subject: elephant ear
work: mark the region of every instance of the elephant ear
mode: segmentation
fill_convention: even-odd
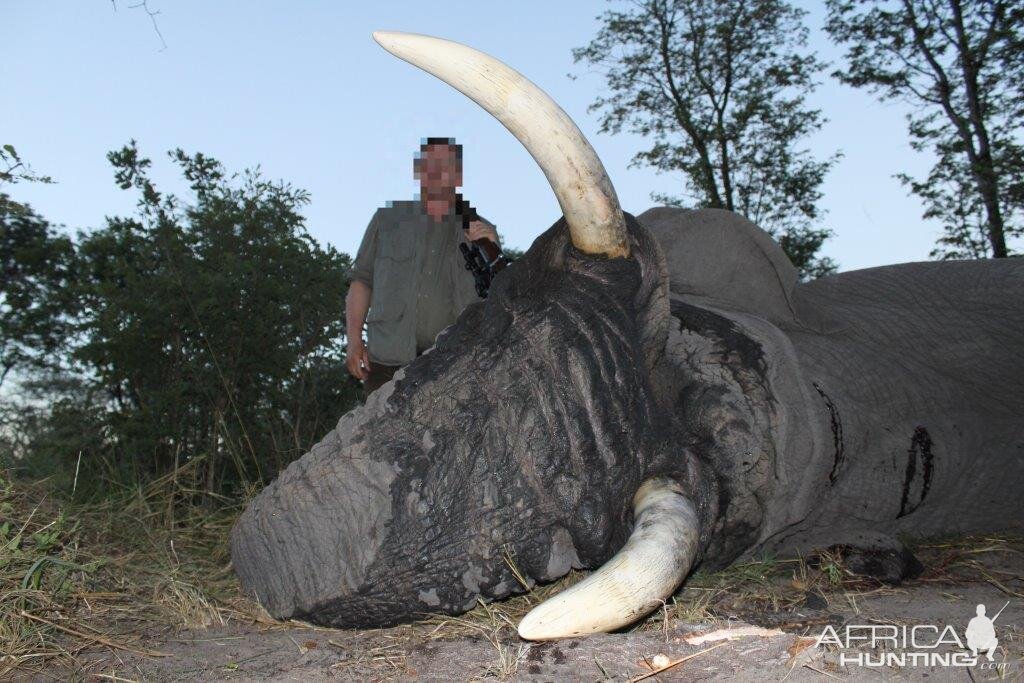
[[[737,213],[721,209],[690,209],[655,207],[636,217],[657,239],[666,257],[672,293],[727,309],[749,312],[776,323],[794,321],[793,290],[799,274],[780,246],[768,233]]]

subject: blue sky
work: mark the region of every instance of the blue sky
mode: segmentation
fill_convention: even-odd
[[[370,37],[375,29],[402,30],[441,36],[466,43],[502,59],[542,87],[572,116],[603,159],[625,209],[636,214],[652,206],[651,192],[679,193],[682,178],[628,166],[630,159],[646,142],[630,135],[598,135],[598,115],[586,109],[603,87],[602,77],[572,63],[570,48],[585,45],[595,33],[606,2],[308,2],[149,0],[168,47],[163,49],[147,15],[129,0],[38,2],[2,0],[0,10],[5,46],[0,72],[4,85],[0,142],[12,143],[37,171],[55,177],[57,185],[17,185],[7,190],[51,220],[72,229],[102,226],[105,216],[131,214],[137,197],[116,187],[105,153],[134,138],[155,164],[154,177],[163,189],[185,190],[165,152],[176,147],[213,155],[233,171],[260,164],[267,177],[286,180],[311,192],[306,224],[314,237],[353,254],[370,217],[386,200],[408,198],[416,191],[410,160],[422,136],[454,136],[465,145],[465,195],[500,229],[507,244],[524,248],[561,214],[541,172],[523,148],[489,115],[443,83],[384,52]],[[836,233],[822,251],[838,261],[842,270],[926,259],[940,228],[921,219],[921,207],[892,176],[899,171],[925,175],[931,160],[909,149],[902,104],[879,104],[870,95],[826,78],[812,101],[830,120],[806,145],[821,158],[838,149],[845,154],[823,185],[824,224]],[[813,48],[835,64],[841,56],[820,31],[824,13],[818,3],[805,3]]]

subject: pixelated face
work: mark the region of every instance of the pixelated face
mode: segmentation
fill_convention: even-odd
[[[461,160],[453,147],[448,145],[428,145],[424,151],[420,152],[414,162],[414,177],[420,182],[422,194],[427,197],[451,193],[456,188],[462,185],[462,177]]]

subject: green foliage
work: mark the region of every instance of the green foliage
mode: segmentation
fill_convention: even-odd
[[[37,174],[20,156],[12,144],[2,144],[0,148],[0,188],[6,184],[15,184],[19,182],[34,182],[50,184],[54,182],[50,176]],[[0,211],[5,214],[26,212],[28,208],[23,204],[14,201],[4,193],[0,192]]]
[[[982,198],[972,177],[970,166],[960,144],[955,140],[935,143],[934,150],[939,156],[925,180],[918,180],[905,173],[899,173],[896,177],[924,202],[925,210],[922,217],[941,221],[944,233],[937,239],[937,245],[930,253],[930,257],[943,260],[992,258],[993,250]]]
[[[19,155],[12,144],[3,144],[0,148],[0,184],[7,183],[13,184],[19,182],[30,182],[53,183],[53,179],[49,176],[37,174]]]
[[[776,237],[781,247],[791,262],[799,269],[801,279],[807,280],[819,278],[832,273],[837,269],[834,261],[827,257],[818,257],[817,253],[826,239],[831,235],[830,231],[824,230],[803,229],[803,230],[789,230]]]
[[[73,246],[69,238],[60,234],[46,221],[25,206],[18,205],[0,193],[0,324],[0,386],[11,370],[54,367],[59,363],[69,329],[69,315],[73,308],[68,285],[73,278]]]
[[[653,147],[634,156],[633,165],[648,165],[664,172],[681,171],[685,179],[685,197],[654,195],[653,199],[673,206],[688,201],[700,207],[725,208],[741,213],[776,236],[805,279],[835,270],[833,261],[815,255],[830,231],[812,227],[819,219],[820,184],[838,155],[819,162],[800,146],[802,140],[819,129],[824,121],[819,111],[808,107],[805,100],[822,65],[814,56],[805,52],[807,32],[801,21],[806,13],[778,0],[641,0],[626,11],[609,11],[600,17],[603,23],[596,37],[585,47],[572,50],[576,62],[584,61],[604,71],[610,93],[597,99],[590,110],[602,110],[601,132],[617,133],[624,129],[653,139]]]
[[[20,397],[30,400],[9,401],[0,406],[0,468],[9,468],[32,480],[48,480],[61,491],[72,492],[77,499],[96,499],[106,497],[113,489],[131,487],[140,473],[133,458],[126,456],[118,457],[119,450],[107,426],[109,415],[101,391],[80,379],[70,378],[57,382],[50,376],[19,383]]]
[[[308,201],[307,194],[286,184],[265,180],[257,170],[229,176],[218,162],[202,154],[170,153],[192,188],[191,202],[160,192],[148,176],[151,160],[141,157],[134,142],[109,155],[119,186],[139,192],[137,216],[109,218],[105,227],[79,235],[74,256],[74,278],[65,283],[64,296],[73,303],[74,322],[68,356],[78,374],[60,377],[63,388],[43,379],[34,386],[42,394],[51,389],[51,404],[47,409],[25,408],[19,418],[21,441],[11,448],[33,454],[28,466],[38,475],[59,471],[66,479],[82,453],[79,491],[87,493],[100,482],[145,482],[198,459],[203,487],[208,494],[233,494],[269,478],[327,433],[339,415],[355,403],[360,392],[344,369],[343,314],[349,256],[315,242],[306,232],[300,210]]]
[[[525,250],[512,247],[502,246],[502,253],[509,259],[513,261],[520,258],[525,254]]]
[[[939,258],[979,258],[1012,256],[1012,240],[1024,236],[1024,146],[1020,143],[1024,105],[1024,7],[1020,3],[995,0],[933,2],[913,0],[898,3],[869,0],[828,0],[827,30],[836,42],[846,45],[846,67],[832,74],[843,82],[870,90],[883,100],[902,100],[914,105],[907,121],[913,149],[931,150],[937,161],[926,179],[915,179],[903,173],[898,176],[925,204],[925,217],[941,220],[945,233],[932,255]]]

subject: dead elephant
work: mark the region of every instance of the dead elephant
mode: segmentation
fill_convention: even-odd
[[[274,615],[345,627],[390,625],[434,612],[455,614],[523,590],[505,559],[511,557],[528,582],[554,580],[575,567],[600,567],[589,578],[534,609],[519,626],[523,638],[557,638],[620,628],[661,604],[697,564],[721,567],[744,555],[843,544],[882,551],[881,573],[899,576],[913,560],[892,538],[1020,528],[1024,463],[1024,260],[909,264],[851,272],[801,285],[779,247],[760,229],[730,212],[653,209],[636,219],[623,213],[602,165],[573,122],[540,89],[501,63],[462,45],[411,34],[376,34],[383,47],[454,85],[502,121],[538,161],[557,195],[565,216],[536,240],[528,253],[496,279],[489,299],[469,307],[428,352],[357,409],[251,502],[231,533],[232,558],[241,582]]]

